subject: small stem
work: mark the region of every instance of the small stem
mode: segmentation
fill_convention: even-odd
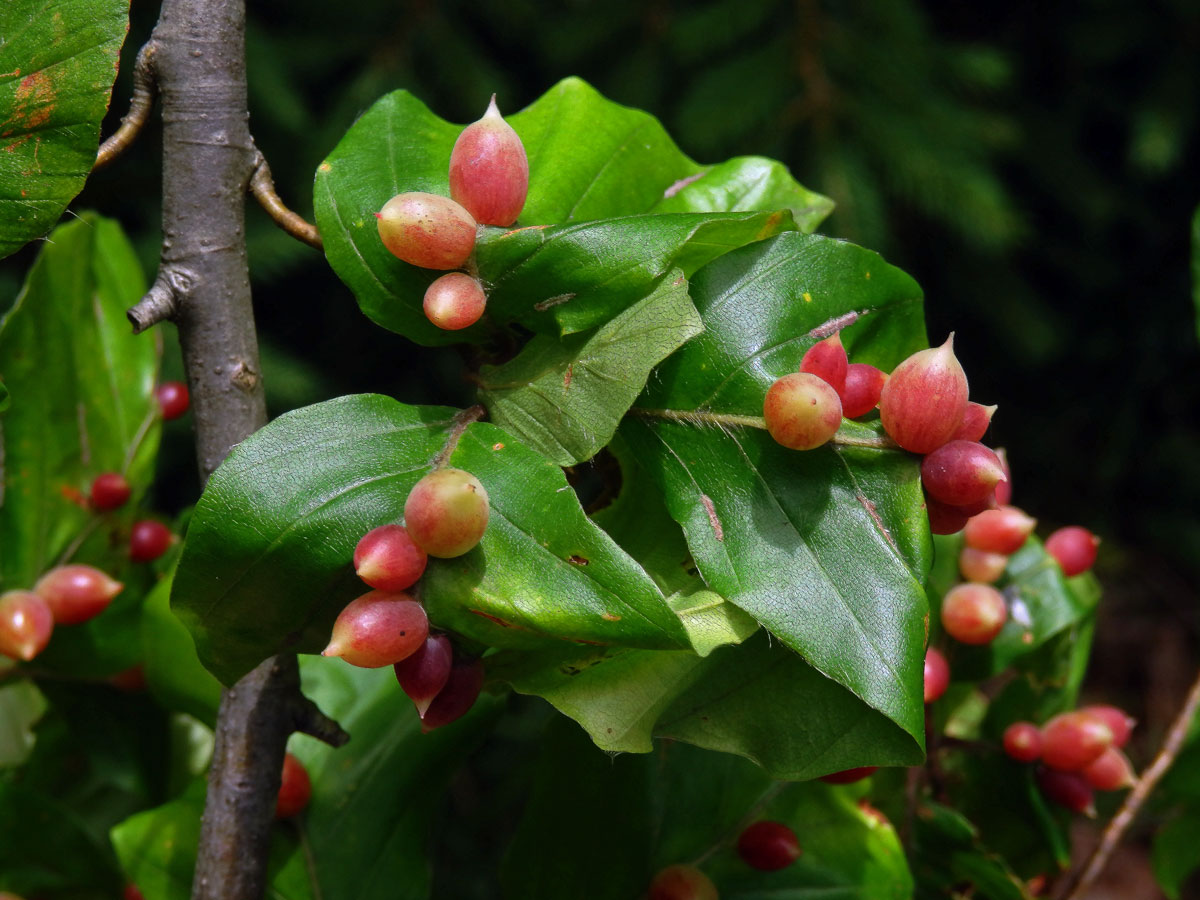
[[[1197,676],[1182,707],[1172,723],[1162,746],[1152,763],[1142,774],[1139,780],[1129,793],[1121,807],[1106,827],[1100,841],[1083,868],[1063,879],[1055,893],[1055,900],[1080,900],[1103,869],[1152,791],[1176,759],[1185,742],[1192,721],[1200,707],[1200,675]]]
[[[175,319],[185,298],[199,282],[198,276],[190,270],[164,261],[160,265],[155,281],[147,293],[136,305],[128,310],[126,314],[134,329],[134,333],[138,334],[161,322]]]
[[[122,465],[121,474],[127,475],[135,457],[154,422],[160,417],[161,413],[155,400],[139,427],[139,429],[130,445]]]
[[[153,104],[156,82],[154,66],[155,43],[149,40],[138,52],[133,73],[133,91],[128,114],[124,117],[118,129],[99,147],[93,169],[100,169],[113,161],[133,143],[147,120]]]
[[[726,427],[725,426],[756,428],[764,431],[766,427],[764,417],[752,416],[714,413],[696,410],[692,411],[664,409],[651,409],[634,407],[630,409],[630,413],[647,418],[656,418],[700,426]]]
[[[298,692],[292,696],[294,730],[313,737],[335,748],[343,746],[350,740],[350,736],[335,720],[324,714],[314,702],[301,693]]]
[[[732,845],[743,831],[760,817],[763,809],[789,785],[785,782],[773,782],[752,805],[746,813],[733,827],[729,832],[719,838],[696,858],[691,863],[699,868],[710,857],[727,845]]]
[[[763,417],[755,416],[713,413],[699,410],[692,411],[664,409],[652,409],[635,407],[630,409],[630,413],[645,418],[656,418],[704,427],[746,427],[766,430],[766,424]],[[890,437],[884,436],[861,437],[839,430],[829,442],[835,445],[872,448],[877,449],[900,449]]]
[[[459,413],[454,417],[452,426],[445,442],[440,452],[434,457],[432,464],[434,469],[439,469],[446,466],[450,457],[457,447],[458,443],[466,429],[472,424],[485,418],[487,414],[486,409],[481,405],[475,405]]]
[[[100,526],[102,520],[100,516],[94,515],[66,548],[55,563],[54,568],[67,564],[87,538]]]
[[[323,250],[323,243],[317,228],[285,205],[276,191],[270,169],[263,154],[255,149],[255,167],[249,183],[249,190],[269,216],[286,232],[297,239],[319,250]]]

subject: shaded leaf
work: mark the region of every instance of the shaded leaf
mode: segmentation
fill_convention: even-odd
[[[1169,900],[1179,900],[1188,879],[1200,866],[1200,842],[1195,841],[1200,825],[1200,809],[1192,809],[1166,823],[1158,831],[1153,840],[1152,861],[1155,879]]]
[[[144,294],[145,281],[133,250],[116,223],[93,215],[57,228],[35,261],[16,304],[0,324],[0,373],[15,402],[0,423],[0,582],[10,587],[29,587],[93,518],[81,505],[92,479],[103,471],[124,471],[138,497],[148,484],[159,435],[153,391],[159,362],[158,342],[151,336],[133,336],[124,312]],[[129,509],[103,518],[102,530],[129,514]]]
[[[122,880],[110,848],[96,841],[71,807],[45,794],[18,784],[0,782],[0,833],[5,837],[0,843],[0,889],[18,893],[22,896],[51,895],[69,900],[99,900],[103,897],[117,897],[122,887]]]
[[[642,389],[651,369],[702,329],[682,273],[669,274],[652,293],[589,335],[574,335],[563,341],[539,335],[529,342],[518,357],[505,365],[482,369],[480,401],[488,408],[491,420],[555,462],[566,467],[590,458],[612,439],[619,422]]]
[[[0,6],[0,80],[0,204],[0,258],[8,255],[30,240],[46,233],[81,189],[95,161],[101,122],[107,110],[120,50],[128,27],[129,0],[10,0]]]
[[[174,572],[162,579],[146,597],[141,622],[141,645],[147,686],[156,700],[168,709],[184,712],[213,727],[220,699],[221,683],[200,663],[192,636],[170,609],[170,596]]]
[[[452,776],[486,734],[500,709],[494,698],[484,696],[465,719],[423,735],[415,708],[399,687],[391,670],[363,670],[336,660],[303,659],[302,675],[305,692],[352,734],[353,740],[338,751],[309,738],[297,738],[292,749],[309,770],[314,786],[313,799],[301,819],[313,861],[311,869],[304,850],[295,847],[273,882],[286,896],[299,896],[315,875],[314,896],[354,898],[358,900],[423,900],[430,895],[430,875],[427,849]]]
[[[424,900],[430,891],[425,846],[449,778],[494,717],[495,703],[484,698],[466,719],[427,735],[421,734],[415,709],[399,688],[390,670],[361,670],[336,660],[302,660],[303,691],[354,735],[350,745],[336,750],[309,738],[295,738],[291,750],[301,758],[314,784],[311,802],[298,818],[275,825],[268,868],[269,897],[285,900],[352,895],[357,900]],[[112,838],[124,869],[150,900],[185,900],[190,894],[205,794],[204,779],[196,779],[178,800],[129,818],[113,829]]]
[[[47,708],[45,700],[32,681],[17,680],[0,686],[0,769],[16,766],[24,761],[33,746],[34,738],[32,729]]]
[[[521,692],[542,696],[568,717],[577,720],[602,750],[646,753],[652,749],[651,738],[664,737],[750,758],[778,778],[805,779],[861,765],[908,765],[921,761],[923,751],[917,740],[835,682],[823,676],[794,653],[760,633],[737,647],[719,647],[703,658],[689,652],[598,649],[587,653],[564,650],[522,655],[502,654],[490,658],[489,671]]]
[[[534,789],[501,875],[505,896],[533,900],[562,897],[562,884],[587,883],[589,898],[622,900],[643,895],[654,873],[669,864],[697,861],[725,899],[752,900],[763,897],[897,899],[911,897],[913,883],[894,829],[867,816],[845,792],[817,782],[785,785],[775,783],[759,769],[739,758],[672,743],[652,756],[619,756],[612,760],[596,750],[571,726],[556,720],[541,743]],[[756,872],[739,859],[733,846],[743,826],[762,817],[787,824],[798,834],[804,853],[791,867],[771,873]]]
[[[974,895],[991,900],[1028,900],[1029,896],[1024,884],[1012,871],[1003,859],[983,846],[976,828],[966,817],[952,808],[927,800],[917,810],[914,822],[914,858],[917,862],[914,867],[918,885],[917,897],[942,898],[965,885],[974,887]]]

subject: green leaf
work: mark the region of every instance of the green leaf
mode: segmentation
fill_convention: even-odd
[[[7,388],[1,380],[0,383],[0,413],[4,413],[10,407],[11,398]]]
[[[913,737],[841,686],[821,674],[794,653],[760,632],[740,646],[715,649],[704,659],[694,653],[613,649],[547,651],[536,654],[499,654],[489,659],[489,671],[523,693],[538,694],[582,726],[604,750],[643,753],[651,751],[653,737],[670,738],[752,759],[778,779],[806,779],[861,765],[910,765],[922,760],[921,746]]]
[[[750,156],[733,158],[687,178],[668,189],[668,193],[652,207],[652,212],[703,212],[782,209],[790,211],[799,230],[805,233],[812,233],[833,210],[833,201],[807,189],[796,182],[782,163],[767,158]]]
[[[731,250],[793,228],[790,216],[781,212],[732,213],[640,215],[558,226],[524,228],[505,232],[492,230],[476,249],[479,271],[489,291],[488,314],[501,320],[512,319],[535,331],[558,335],[578,333],[602,324],[646,294],[677,266],[688,277],[704,264]]]
[[[641,391],[651,369],[703,329],[698,316],[688,296],[686,279],[678,271],[667,276],[652,293],[589,335],[574,335],[562,341],[540,335],[529,342],[517,358],[500,367],[483,367],[480,400],[488,409],[492,420],[559,465],[568,466],[590,458],[611,440],[621,419]]]
[[[13,767],[21,764],[29,754],[34,742],[33,727],[46,710],[46,700],[31,680],[17,680],[0,687],[0,769]]]
[[[1159,829],[1153,840],[1152,860],[1155,879],[1169,900],[1180,900],[1185,883],[1200,866],[1200,843],[1196,839],[1200,824],[1200,809],[1193,809],[1169,821]]]
[[[156,585],[146,598],[141,621],[141,644],[147,685],[154,698],[166,708],[187,713],[210,726],[214,726],[220,698],[221,684],[200,662],[192,636],[170,609],[170,596],[174,575],[173,571]]]
[[[160,349],[154,336],[133,336],[124,312],[145,293],[145,280],[132,248],[115,222],[90,215],[56,229],[39,255],[14,306],[0,325],[0,373],[15,402],[0,423],[0,584],[28,588],[94,517],[77,502],[86,494],[92,478],[104,471],[124,471],[139,496],[149,483],[160,429],[153,395]],[[105,517],[102,527],[113,525],[114,517]]]
[[[490,289],[488,322],[516,319],[534,330],[570,332],[591,329],[643,296],[674,266],[689,271],[727,249],[790,228],[793,209],[803,228],[814,228],[828,208],[828,201],[798,186],[778,163],[750,158],[707,169],[684,157],[654,117],[610,102],[579,79],[565,79],[528,108],[507,118],[524,142],[530,160],[530,192],[516,230],[483,229],[479,251],[480,271]],[[355,295],[363,311],[377,323],[423,344],[438,345],[483,337],[485,323],[463,332],[441,332],[426,320],[420,306],[425,289],[437,274],[401,263],[381,246],[373,213],[400,191],[425,191],[448,195],[448,160],[461,127],[444,122],[410,94],[399,90],[382,98],[356,122],[316,171],[314,205],[330,264]],[[656,208],[680,181],[705,176],[669,197],[666,209]],[[552,305],[567,293],[576,295],[569,304]],[[629,217],[597,226],[574,224]],[[525,263],[513,278],[507,270],[518,263]],[[673,215],[642,216],[651,211]]]
[[[620,433],[662,490],[672,517],[681,524],[706,586],[750,614],[816,668],[901,726],[919,743],[924,731],[923,672],[926,602],[921,585],[928,567],[930,547],[916,457],[899,451],[852,444],[879,442],[879,426],[846,423],[836,442],[808,452],[791,451],[775,443],[761,428],[743,427],[744,418],[761,416],[763,397],[774,379],[797,368],[805,349],[838,324],[851,356],[889,369],[924,343],[919,288],[909,277],[873,253],[840,241],[792,233],[729,253],[695,274],[690,289],[706,329],[658,368]]]
[[[469,753],[476,748],[495,720],[501,704],[484,695],[469,715],[450,725],[422,735],[416,710],[397,685],[392,670],[363,670],[336,660],[302,659],[303,690],[354,736],[348,746],[336,750],[309,738],[297,738],[292,749],[310,771],[314,793],[302,822],[308,843],[307,852],[296,847],[273,882],[286,896],[297,896],[314,876],[313,896],[353,897],[357,900],[425,900],[430,894],[430,874],[426,848],[432,836],[451,778]],[[311,867],[305,853],[313,855]]]
[[[816,782],[780,786],[747,761],[679,744],[666,745],[654,756],[604,756],[570,726],[556,720],[542,739],[534,788],[502,872],[503,896],[531,900],[563,897],[563,884],[587,884],[588,900],[625,900],[643,895],[654,873],[669,864],[697,861],[726,900],[758,900],[763,897],[898,900],[912,896],[913,883],[895,830],[868,817],[845,791]],[[772,873],[755,872],[738,858],[733,844],[746,823],[760,817],[782,822],[798,833],[804,854],[789,867]],[[587,822],[570,826],[582,814]]]
[[[111,829],[111,839],[125,875],[149,900],[187,900],[191,896],[206,790],[205,777],[194,779],[180,796],[168,803],[132,816]],[[279,888],[279,871],[296,850],[297,840],[293,831],[284,827],[273,831],[268,860],[269,900],[314,900],[317,896],[304,885],[291,884],[287,890]]]
[[[119,54],[128,26],[129,0],[9,0],[0,6],[0,33],[6,38],[0,45],[0,207],[0,257],[7,256],[27,242],[46,233],[83,186],[96,158],[101,121],[107,110]]]
[[[370,528],[402,519],[404,502],[415,481],[427,473],[455,424],[452,409],[406,406],[376,394],[340,398],[284,415],[239,445],[210,480],[192,519],[172,599],[173,609],[193,634],[201,660],[222,682],[231,683],[267,656],[282,651],[318,652],[325,646],[335,617],[353,597],[365,591],[350,565],[355,543]],[[660,647],[686,647],[686,633],[650,576],[585,516],[559,468],[494,426],[475,422],[464,431],[447,463],[475,474],[489,491],[491,520],[481,544],[464,557],[431,561],[421,584],[422,597],[435,623],[496,646],[542,644],[564,640]]]
[[[429,890],[429,871],[424,849],[450,777],[493,720],[496,704],[485,697],[465,719],[427,735],[421,734],[415,708],[397,687],[391,670],[361,670],[336,660],[301,660],[303,688],[307,695],[354,736],[349,746],[336,750],[304,736],[293,739],[291,749],[303,762],[313,782],[312,800],[299,819],[275,826],[268,868],[269,896],[275,900],[346,896],[361,900],[425,900]],[[177,800],[127,819],[112,830],[112,840],[125,870],[147,897],[159,900],[185,900],[190,894],[206,786],[199,778]]]
[[[149,898],[156,900],[185,900],[190,896],[205,796],[205,779],[197,778],[180,797],[162,806],[139,813],[117,825],[111,832],[111,839],[126,876]]]
[[[596,524],[612,535],[622,548],[641,564],[665,593],[691,593],[703,589],[704,585],[696,569],[681,528],[670,516],[658,487],[618,432],[607,449],[619,462],[621,487],[616,499],[593,515]]]
[[[110,849],[96,841],[72,808],[47,795],[19,784],[0,782],[0,833],[5,837],[0,843],[0,890],[19,892],[21,896],[48,896],[87,899],[119,896],[123,884]]]
[[[999,673],[1035,653],[1055,637],[1080,625],[1094,615],[1100,596],[1098,583],[1090,573],[1067,579],[1057,562],[1048,554],[1037,536],[1031,536],[1019,551],[1011,556],[1003,576],[996,586],[1009,598],[1010,616],[1000,634],[988,645],[979,648],[955,644],[954,672],[957,680],[980,680]],[[962,544],[961,534],[936,538],[937,576],[930,578],[930,597],[935,599],[931,616],[935,637],[940,631],[940,597],[960,580],[956,563]],[[1055,654],[1051,661],[1061,661],[1067,658],[1064,654]]]
[[[974,895],[991,900],[1029,900],[1029,895],[1023,883],[1001,857],[987,849],[981,842],[976,827],[964,816],[952,808],[927,800],[918,809],[914,821],[914,847],[915,873],[919,887],[918,897],[944,898],[965,884],[973,885]]]

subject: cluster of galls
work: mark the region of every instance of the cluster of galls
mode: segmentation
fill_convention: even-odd
[[[494,95],[484,116],[464,129],[452,149],[449,166],[450,198],[426,192],[405,192],[394,196],[377,214],[379,234],[386,248],[400,259],[418,267],[441,270],[466,268],[474,251],[478,225],[512,226],[526,202],[529,174],[527,158],[521,139],[499,114]],[[487,298],[482,283],[470,273],[452,272],[431,282],[424,296],[423,309],[430,322],[445,330],[461,330],[477,322],[484,312]]]
[[[792,449],[805,450],[822,446],[836,434],[843,417],[860,418],[878,407],[883,428],[899,446],[912,452],[932,455],[941,450],[922,470],[926,490],[944,505],[968,508],[979,504],[1004,476],[995,453],[977,443],[986,431],[995,408],[969,402],[966,377],[952,350],[953,335],[940,347],[917,352],[899,364],[890,376],[872,365],[850,362],[837,332],[808,349],[797,372],[780,378],[769,388],[763,405],[767,430],[777,442]]]
[[[0,653],[14,659],[29,662],[45,649],[56,625],[74,625],[88,621],[103,612],[124,586],[97,568],[85,565],[73,564],[56,567],[48,571],[37,581],[32,590],[12,590],[0,595]]]
[[[737,853],[745,864],[759,871],[777,871],[788,867],[798,859],[802,852],[796,833],[784,823],[768,820],[752,823],[740,833],[736,843]],[[676,864],[665,867],[654,876],[648,892],[648,900],[719,900],[717,888],[704,872],[692,864]]]
[[[54,567],[41,576],[31,590],[11,590],[0,595],[0,654],[26,663],[42,652],[49,643],[55,626],[81,624],[101,614],[123,588],[122,584],[94,566],[71,564]],[[124,506],[131,497],[132,489],[126,478],[117,472],[104,472],[93,478],[87,498],[72,489],[70,493],[85,507],[98,514],[114,511]],[[170,530],[158,520],[142,520],[134,523],[129,535],[128,556],[134,562],[149,562],[162,556],[174,540]],[[155,391],[163,419],[179,418],[188,408],[187,387],[177,382],[165,382]]]
[[[392,664],[400,685],[415,704],[425,732],[457,720],[471,708],[481,691],[484,673],[481,659],[458,657],[448,636],[431,632],[424,606],[407,592],[423,575],[429,557],[452,558],[465,554],[480,542],[488,523],[488,495],[476,476],[456,468],[439,468],[418,481],[406,499],[403,524],[387,524],[366,533],[357,544],[353,559],[357,575],[373,590],[353,600],[337,617],[330,642],[322,654],[340,657],[350,664],[374,669]]]
[[[1130,761],[1122,751],[1135,723],[1122,709],[1108,705],[1094,705],[1064,713],[1050,719],[1041,728],[1030,722],[1015,722],[1005,730],[1002,740],[1006,755],[1022,763],[1040,762],[1036,777],[1040,789],[1045,796],[1075,812],[1094,815],[1093,790],[1118,790],[1134,786],[1136,777]]]

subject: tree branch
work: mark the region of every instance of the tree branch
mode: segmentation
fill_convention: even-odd
[[[1151,793],[1173,763],[1184,745],[1191,723],[1200,707],[1200,675],[1198,675],[1183,705],[1172,724],[1161,748],[1153,761],[1130,791],[1121,807],[1106,827],[1099,843],[1082,869],[1063,879],[1055,893],[1055,900],[1080,900],[1096,878],[1104,869],[1110,858]]]
[[[244,227],[245,196],[259,159],[248,130],[244,0],[164,0],[150,44],[164,127],[163,180],[163,240],[159,273],[151,290],[128,314],[137,331],[169,318],[178,326],[192,403],[200,475],[205,482],[231,449],[265,423],[266,413],[251,300]],[[301,694],[296,656],[282,655],[267,660],[222,695],[192,893],[193,900],[259,900],[264,894],[271,828],[287,738],[297,727],[337,745],[348,737]]]
[[[153,41],[149,41],[138,51],[133,74],[133,90],[129,112],[122,120],[120,127],[99,147],[94,170],[108,165],[133,143],[147,120],[153,104],[155,85],[154,57],[156,49]]]
[[[269,167],[264,156],[256,150],[256,163],[249,187],[252,194],[259,202],[262,207],[285,232],[319,250],[323,250],[323,243],[316,226],[308,222],[301,216],[288,208],[276,192]]]

